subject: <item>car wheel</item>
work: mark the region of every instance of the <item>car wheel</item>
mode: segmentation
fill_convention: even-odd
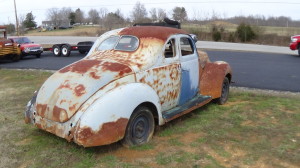
[[[53,45],[52,50],[53,50],[53,54],[56,56],[61,56],[61,49],[59,45]]]
[[[298,49],[298,54],[300,57],[300,46]]]
[[[87,52],[83,50],[79,50],[80,55],[81,54],[85,54]]]
[[[40,58],[41,56],[41,54],[36,54],[36,58]]]
[[[61,51],[62,55],[66,57],[69,57],[71,52],[71,46],[67,44],[66,44],[62,46]]]
[[[149,108],[142,106],[136,109],[131,116],[127,126],[125,135],[122,141],[123,146],[128,147],[137,145],[141,145],[147,143],[152,137],[154,130],[155,124],[154,122],[154,118],[152,112]]]
[[[21,59],[21,55],[20,54],[16,54],[12,57],[12,61],[17,62]]]
[[[221,105],[225,104],[227,102],[229,94],[229,89],[230,83],[228,78],[226,77],[225,76],[222,86],[221,97],[216,99],[216,103],[217,103]]]

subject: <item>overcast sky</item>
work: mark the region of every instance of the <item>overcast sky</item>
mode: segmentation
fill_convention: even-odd
[[[215,13],[224,18],[240,15],[248,16],[249,15],[263,15],[267,17],[272,16],[285,16],[290,17],[294,20],[300,20],[300,0],[290,0],[286,1],[282,0],[265,0],[261,1],[257,0],[185,0],[138,0],[145,6],[148,11],[152,8],[161,8],[166,10],[167,14],[171,14],[171,10],[176,6],[185,7],[188,13],[188,18],[204,18]],[[117,9],[121,9],[122,14],[127,17],[131,12],[134,5],[137,1],[107,0],[104,1],[100,0],[69,0],[71,1],[63,0],[15,0],[16,1],[18,16],[25,15],[31,11],[35,17],[35,21],[40,25],[42,20],[47,20],[47,9],[54,8],[70,7],[75,11],[78,7],[86,13],[92,8],[97,10],[103,7],[107,8],[109,12],[113,12]],[[4,0],[0,0],[0,25],[10,23],[15,23],[14,0]]]

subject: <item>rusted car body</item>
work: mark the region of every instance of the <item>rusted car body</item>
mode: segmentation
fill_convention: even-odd
[[[21,52],[19,45],[8,39],[7,40],[6,27],[4,26],[0,26],[0,59],[10,59],[14,61],[19,61]]]
[[[110,31],[99,37],[85,58],[63,68],[52,75],[35,94],[31,101],[29,101],[25,115],[25,121],[65,139],[86,147],[110,144],[121,140],[127,146],[142,144],[148,142],[154,132],[154,124],[160,125],[200,107],[215,99],[221,104],[226,102],[229,90],[229,84],[232,77],[230,65],[221,61],[211,63],[206,53],[196,50],[194,41],[188,33],[179,29],[155,26],[140,26],[119,29]]]

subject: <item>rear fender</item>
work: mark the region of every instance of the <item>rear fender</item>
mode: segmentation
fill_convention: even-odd
[[[145,102],[149,102],[156,106],[158,113],[159,122],[163,122],[162,117],[160,112],[160,108],[159,99],[156,93],[152,88],[145,84],[137,83],[131,83],[129,84],[122,85],[106,93],[103,96],[96,94],[96,99],[94,96],[95,101],[89,106],[81,117],[77,124],[76,129],[74,135],[74,140],[77,144],[82,145],[86,147],[93,146],[97,146],[109,144],[121,140],[124,136],[128,121],[132,113],[136,107]]]
[[[229,64],[223,61],[216,61],[218,62],[211,63],[207,63],[204,68],[203,72],[200,78],[200,94],[212,96],[213,99],[218,98],[221,96],[222,86],[224,78],[228,75],[232,76],[232,72],[231,68]]]

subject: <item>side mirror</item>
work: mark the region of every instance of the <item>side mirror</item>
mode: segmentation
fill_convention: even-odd
[[[195,44],[198,40],[197,35],[193,34],[190,34],[190,35],[194,42]]]

